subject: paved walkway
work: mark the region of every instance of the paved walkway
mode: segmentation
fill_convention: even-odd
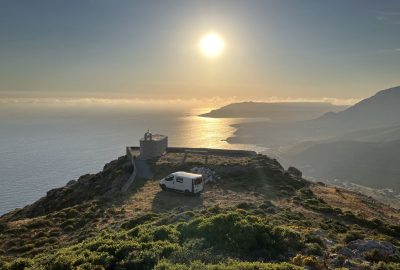
[[[140,152],[136,149],[128,149],[131,160],[133,167],[133,171],[132,175],[128,178],[126,182],[121,189],[122,192],[126,192],[133,183],[136,178],[152,179],[153,178],[153,174],[146,160],[140,158]]]
[[[136,177],[138,178],[151,179],[153,178],[153,174],[151,170],[149,165],[146,160],[141,159],[140,156],[136,159],[136,164],[137,172]]]

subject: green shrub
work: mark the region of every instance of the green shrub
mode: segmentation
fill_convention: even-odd
[[[294,202],[312,210],[327,214],[336,214],[341,213],[341,210],[337,208],[333,208],[322,199],[317,197],[309,188],[301,188],[299,191],[299,196],[296,196],[292,198],[293,202]]]
[[[31,267],[33,263],[31,259],[21,258],[17,258],[17,259],[10,263],[8,267],[8,270],[24,270],[26,268]]]
[[[321,266],[317,258],[313,256],[307,256],[299,254],[294,257],[291,260],[293,264],[300,266],[306,266],[313,267],[319,269],[321,269]]]
[[[330,219],[328,219],[323,223],[321,224],[321,228],[325,230],[329,230],[334,232],[335,233],[346,233],[348,230],[348,226],[338,221]]]
[[[323,248],[317,243],[307,243],[305,247],[305,251],[307,255],[313,255],[322,256],[323,254]]]
[[[344,233],[343,240],[344,242],[348,243],[352,241],[360,239],[364,239],[364,233],[360,230],[350,230],[352,231],[348,231],[345,235]]]
[[[307,235],[306,233],[305,239],[306,237],[305,241],[308,243],[315,243],[323,247],[324,245],[323,241],[320,236],[314,234],[308,233]]]
[[[387,262],[389,259],[389,257],[378,250],[377,249],[373,249],[368,251],[363,254],[365,259],[368,261],[373,262],[377,262],[382,261]]]
[[[80,212],[77,210],[73,208],[71,208],[67,210],[66,213],[67,219],[76,218],[80,216]]]
[[[211,263],[215,264],[220,262],[223,260],[223,256],[215,254],[211,248],[206,246],[203,239],[194,239],[184,242],[181,247],[173,252],[169,258],[170,262],[188,264],[194,261],[199,260],[205,263]]]
[[[159,241],[163,240],[164,241],[177,242],[179,238],[180,234],[179,233],[175,228],[171,226],[164,225],[162,226],[157,226],[152,232],[154,242],[155,241]]]
[[[185,226],[180,227],[183,238],[204,238],[209,245],[218,249],[227,250],[232,252],[239,253],[243,256],[274,258],[280,254],[284,253],[289,249],[298,250],[302,245],[302,240],[300,235],[284,227],[274,227],[268,224],[267,222],[256,216],[248,215],[243,214],[237,211],[224,213],[196,219]]]
[[[236,207],[240,209],[246,209],[244,210],[254,209],[255,207],[255,205],[251,203],[243,202],[241,203],[239,203]]]
[[[33,257],[31,269],[60,270],[79,269],[113,269],[117,270],[128,269],[140,269],[149,270],[155,267],[170,267],[167,269],[197,269],[201,267],[212,270],[217,269],[261,269],[299,269],[292,265],[284,264],[243,263],[233,262],[223,264],[219,262],[226,262],[230,257],[239,258],[243,260],[268,259],[277,259],[282,260],[295,252],[304,248],[304,239],[300,234],[286,227],[270,223],[263,213],[255,214],[254,209],[248,210],[239,209],[231,210],[215,207],[187,213],[192,217],[189,221],[182,221],[176,222],[176,214],[166,214],[158,215],[152,214],[139,216],[129,221],[116,231],[109,229],[103,230],[92,237],[90,231],[78,230],[79,234],[75,235],[75,239],[82,242],[49,251],[51,246],[58,243],[58,239],[52,235],[58,235],[67,230],[72,230],[82,221],[77,217],[72,217],[63,223],[63,230],[54,228],[54,231],[36,230],[36,236],[42,236],[33,240],[14,239],[14,246],[10,246],[8,252],[24,252],[28,255]],[[277,217],[283,221],[294,219],[301,219],[298,215],[291,214],[289,209]],[[169,260],[164,266],[159,262],[164,260]],[[201,260],[204,264],[193,264],[197,260]],[[318,242],[309,235],[308,240]],[[22,262],[13,261],[16,266]]]
[[[74,226],[72,225],[68,225],[64,227],[64,231],[66,232],[70,232],[74,230]]]
[[[8,227],[7,223],[3,221],[0,221],[0,233],[4,232]]]
[[[231,261],[227,263],[211,264],[205,264],[201,262],[197,261],[192,262],[188,265],[182,264],[174,264],[170,262],[163,260],[156,265],[155,270],[304,270],[304,268],[300,267],[287,263],[273,263],[251,262],[241,262]]]
[[[73,268],[73,263],[76,259],[75,257],[69,256],[58,256],[49,261],[46,268],[48,270],[72,270]]]
[[[127,229],[131,229],[137,226],[138,225],[154,220],[154,219],[159,216],[153,213],[147,213],[138,216],[124,223],[121,227]]]
[[[400,269],[400,263],[390,263],[380,262],[374,266],[373,269],[374,270],[396,270]]]
[[[25,225],[27,229],[36,229],[41,228],[50,227],[54,226],[51,220],[45,219],[37,219]]]

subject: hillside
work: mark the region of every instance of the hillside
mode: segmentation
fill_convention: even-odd
[[[121,194],[117,188],[131,172],[128,159],[124,156],[110,163],[98,174],[85,176],[79,180],[50,193],[46,197],[27,207],[12,212],[0,218],[0,269],[190,269],[209,269],[220,270],[229,269],[262,270],[339,269],[398,269],[400,265],[400,226],[400,212],[370,198],[357,193],[319,183],[314,184],[302,179],[301,172],[292,167],[286,170],[275,160],[262,155],[244,156],[210,155],[206,165],[203,154],[190,154],[182,164],[184,153],[169,153],[162,157],[148,162],[154,174],[154,179],[137,179],[127,193]],[[216,173],[215,181],[207,182],[203,195],[193,197],[177,193],[161,191],[158,185],[158,179],[176,170],[189,170],[194,167],[207,167]]]
[[[395,125],[397,126],[392,126],[380,128],[365,129],[353,131],[345,134],[341,136],[336,137],[331,140],[335,141],[347,141],[351,140],[354,141],[377,142],[386,142],[395,141],[400,139],[400,125]]]
[[[232,143],[243,143],[258,144],[266,146],[275,146],[290,143],[301,142],[305,140],[325,140],[353,132],[359,132],[358,135],[363,130],[369,130],[379,128],[386,128],[400,125],[400,108],[398,105],[400,102],[400,86],[381,91],[369,98],[365,99],[354,105],[340,112],[330,112],[320,117],[310,120],[291,123],[286,123],[280,122],[276,123],[262,122],[246,123],[234,125],[237,129],[233,137],[227,140]]]
[[[400,140],[381,143],[377,142],[349,141],[341,141],[325,143],[316,143],[302,150],[291,153],[289,150],[284,156],[289,164],[294,164],[303,170],[306,175],[311,175],[318,179],[337,179],[377,188],[391,188],[400,191],[400,181],[399,183],[400,169],[398,165],[400,162]]]
[[[399,160],[398,142],[400,138],[400,106],[400,86],[380,91],[376,94],[340,112],[331,112],[312,120],[294,122],[290,123],[280,122],[248,122],[234,125],[237,129],[233,137],[226,139],[231,143],[257,144],[268,148],[266,153],[281,158],[287,166],[291,165],[301,168],[307,177],[312,177],[317,179],[330,180],[339,179],[346,182],[352,182],[370,187],[399,189],[399,182],[400,172],[397,167]]]
[[[368,129],[380,127],[384,127],[398,125],[400,122],[399,118],[400,114],[400,107],[398,106],[400,99],[400,86],[380,91],[373,96],[369,97],[350,107],[345,110],[335,113],[329,113],[315,120],[317,122],[327,122],[331,125],[334,125],[344,130],[349,129],[353,130],[360,129]]]
[[[295,121],[311,119],[318,117],[328,112],[334,112],[342,110],[346,108],[346,106],[337,106],[329,103],[315,102],[278,102],[274,103],[258,102],[242,102],[240,103],[233,103],[200,115],[201,117],[224,118],[266,118],[272,121]]]

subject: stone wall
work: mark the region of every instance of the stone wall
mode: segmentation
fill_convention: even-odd
[[[209,154],[219,155],[232,156],[254,156],[258,153],[254,151],[242,150],[221,149],[207,148],[201,148],[179,147],[167,147],[166,152],[169,153],[183,153],[192,151],[195,152],[203,152]],[[127,153],[130,152],[134,151],[138,152],[141,148],[137,146],[130,146],[132,147],[127,147]]]

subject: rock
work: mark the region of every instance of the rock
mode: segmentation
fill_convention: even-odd
[[[75,185],[74,184],[78,182],[75,180],[71,180],[67,182],[69,183],[66,184],[67,188],[69,186]]]
[[[209,168],[203,167],[193,167],[190,171],[194,173],[201,174],[205,183],[210,182],[215,182],[220,179],[219,178],[216,174],[217,173]]]
[[[292,176],[296,179],[301,179],[302,177],[302,172],[298,169],[292,166],[288,168],[287,173]]]
[[[47,197],[55,197],[59,194],[63,192],[62,191],[63,188],[57,188],[49,190],[46,194]]]
[[[340,255],[339,255],[335,253],[329,255],[329,261],[330,265],[334,266],[335,268],[340,267],[341,267],[343,263],[343,259],[341,259]]]
[[[339,254],[346,257],[353,257],[354,255],[353,251],[347,247],[344,247],[338,251]]]
[[[338,256],[338,254],[334,253],[333,253],[329,255],[330,258],[334,258]]]
[[[356,240],[354,241],[353,241],[348,244],[348,248],[351,249],[354,255],[359,258],[364,258],[364,254],[367,252],[374,251],[378,252],[381,255],[385,257],[392,255],[398,254],[399,252],[395,246],[389,242],[385,241],[371,240]]]

